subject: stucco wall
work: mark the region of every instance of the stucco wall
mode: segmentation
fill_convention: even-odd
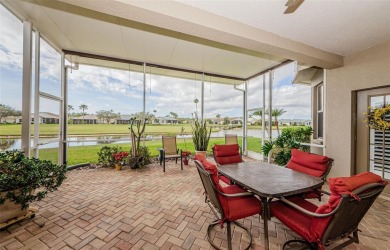
[[[329,176],[349,176],[352,170],[351,161],[351,120],[352,114],[351,110],[352,104],[352,91],[357,90],[381,86],[390,85],[390,42],[345,57],[344,62],[344,67],[326,71],[326,118],[325,123],[326,135],[326,155],[335,159],[335,163]]]

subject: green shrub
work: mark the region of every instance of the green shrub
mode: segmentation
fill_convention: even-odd
[[[279,165],[283,166],[287,164],[287,163],[291,158],[291,149],[296,148],[305,151],[309,151],[310,148],[307,146],[301,146],[300,143],[305,142],[310,142],[310,138],[313,132],[312,127],[297,127],[293,128],[283,128],[281,135],[271,142],[266,141],[262,148],[262,152],[266,157],[272,149],[274,156],[274,162]]]
[[[112,167],[115,165],[116,161],[114,155],[123,150],[119,147],[115,146],[116,147],[105,146],[100,149],[101,150],[97,153],[98,155],[98,164],[102,165],[104,167]]]
[[[11,151],[0,152],[0,192],[4,192],[0,197],[0,204],[3,204],[7,200],[21,205],[23,209],[27,208],[31,202],[40,200],[46,196],[48,192],[55,191],[63,182],[66,178],[65,174],[67,170],[66,165],[58,165],[46,160],[42,160],[35,158],[27,158],[20,152],[16,150]]]
[[[138,155],[136,156],[131,156],[131,155],[127,157],[126,164],[130,166],[131,169],[139,169],[151,163],[151,158],[150,153],[147,147],[140,146],[138,150]]]

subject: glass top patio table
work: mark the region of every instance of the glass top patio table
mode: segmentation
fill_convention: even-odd
[[[275,198],[297,194],[304,193],[308,191],[322,186],[323,182],[322,179],[298,172],[290,169],[259,161],[255,161],[251,162],[246,162],[235,164],[222,165],[218,167],[219,172],[221,173],[238,184],[246,188],[261,197]]]
[[[268,221],[271,217],[270,209],[269,205],[272,199],[287,196],[304,193],[310,190],[321,187],[323,183],[323,179],[301,173],[290,169],[259,161],[254,161],[235,164],[222,165],[218,167],[219,172],[227,177],[237,184],[249,190],[260,197],[263,207],[261,215],[264,223],[264,239],[265,249],[269,249],[268,228]]]

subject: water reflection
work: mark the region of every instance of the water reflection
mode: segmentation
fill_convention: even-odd
[[[68,147],[81,146],[88,146],[106,144],[114,144],[131,143],[129,135],[117,136],[119,135],[114,136],[103,135],[99,136],[80,136],[68,137]],[[0,149],[4,150],[21,149],[21,139],[17,138],[18,139],[0,139]],[[238,136],[242,136],[242,129],[232,129],[228,130],[221,130],[216,132],[212,132],[211,135],[212,138],[224,138],[225,134],[235,134]],[[262,136],[262,131],[259,129],[248,129],[248,137],[261,138]],[[49,143],[51,144],[45,144],[40,146],[41,149],[58,147],[58,144]],[[160,140],[162,136],[156,136],[148,135],[145,140]],[[190,134],[183,135],[178,135],[177,138],[190,138],[193,136]],[[54,138],[40,138],[40,142],[48,141]],[[277,131],[276,130],[272,131],[272,137],[277,137]],[[31,138],[31,146],[33,146],[33,141]]]

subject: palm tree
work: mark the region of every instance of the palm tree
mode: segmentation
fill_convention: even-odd
[[[275,125],[277,129],[278,135],[279,136],[280,134],[278,122],[278,117],[279,117],[285,113],[288,111],[286,111],[282,108],[273,108],[272,111],[272,115],[275,119]]]
[[[196,105],[196,114],[198,114],[197,103],[198,105],[199,100],[196,98],[195,97],[194,102]]]
[[[68,105],[68,123],[71,121],[70,116],[72,110],[74,110],[74,107],[72,105]]]
[[[83,119],[84,121],[84,117],[85,113],[84,110],[87,110],[88,108],[88,106],[84,104],[81,104],[79,107],[80,110],[81,108],[82,112]]]

